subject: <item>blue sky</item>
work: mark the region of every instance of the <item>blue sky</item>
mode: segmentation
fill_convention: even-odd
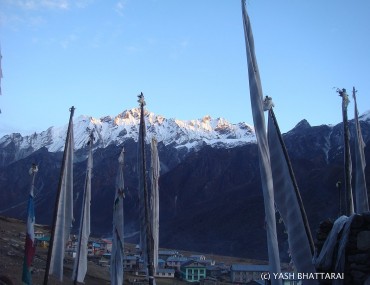
[[[67,123],[69,115],[68,108],[73,105],[77,108],[74,116],[87,115],[99,118],[108,115],[114,115],[137,106],[137,94],[144,92],[149,110],[165,117],[185,120],[201,118],[206,115],[225,118],[233,123],[244,122],[252,124],[245,49],[240,0],[13,0],[0,0],[0,38],[3,69],[0,123],[0,136],[10,132],[42,131],[53,125],[61,126]],[[247,0],[247,6],[252,25],[264,94],[273,97],[275,104],[275,112],[283,132],[290,130],[304,117],[313,125],[333,124],[341,121],[341,101],[333,87],[346,88],[350,91],[356,86],[360,114],[370,109],[369,93],[370,89],[369,69],[370,65],[370,1],[366,0],[286,0],[282,1],[262,0]],[[349,105],[349,118],[353,118],[353,104]]]

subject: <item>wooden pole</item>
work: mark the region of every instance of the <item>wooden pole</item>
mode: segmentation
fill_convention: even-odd
[[[147,186],[146,171],[146,165],[145,142],[145,129],[144,112],[144,108],[145,102],[143,92],[138,96],[141,110],[140,125],[140,133],[141,141],[139,142],[141,146],[142,169],[142,173],[141,173],[143,180],[144,199],[145,221],[146,239],[147,257],[148,265],[149,285],[153,285],[154,283],[153,257],[153,240],[150,222],[149,215],[149,195]]]
[[[339,96],[343,97],[342,98],[342,110],[343,122],[344,144],[344,160],[345,182],[344,180],[345,188],[345,193],[346,215],[349,216],[354,213],[354,208],[352,191],[351,182],[351,169],[352,167],[350,149],[350,145],[349,136],[350,138],[349,130],[347,110],[348,105],[349,101],[348,96],[344,87],[342,90],[338,90]]]
[[[293,170],[289,156],[284,142],[282,136],[279,126],[272,107],[269,109],[269,113],[275,125],[280,143],[284,154],[285,160],[286,160],[289,172],[293,185],[299,206],[303,221],[306,233],[309,243],[312,256],[314,255],[314,243],[306,214],[303,203],[295,176]]]
[[[59,179],[57,195],[55,203],[53,219],[51,234],[48,251],[46,266],[43,285],[47,285],[48,284],[50,265],[54,240],[54,236],[57,217],[58,209],[62,185],[62,182],[64,174],[65,163],[67,151],[67,147],[66,147],[69,140],[70,134],[70,130],[75,109],[73,105],[70,109],[70,116],[68,126],[65,146],[63,156],[61,170]]]

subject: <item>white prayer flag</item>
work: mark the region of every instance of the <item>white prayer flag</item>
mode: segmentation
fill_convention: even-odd
[[[242,9],[244,29],[248,67],[250,94],[251,104],[254,124],[257,141],[260,167],[260,171],[264,201],[266,221],[267,241],[271,277],[275,273],[281,273],[277,238],[274,200],[273,183],[270,162],[270,156],[267,139],[265,122],[263,110],[263,95],[259,72],[255,55],[253,35],[249,18],[245,6],[245,1],[242,0]],[[271,281],[273,285],[282,283],[282,279],[272,279]]]
[[[73,272],[72,279],[82,283],[84,280],[87,270],[88,241],[90,233],[90,214],[91,192],[91,183],[93,163],[92,147],[93,141],[91,138],[90,143],[90,147],[87,162],[87,168],[85,184],[84,195],[82,205],[82,210],[80,224],[80,230],[79,234],[77,250],[77,254],[75,259],[74,268]]]
[[[365,171],[366,163],[364,151],[365,145],[362,135],[361,128],[358,116],[357,104],[355,90],[353,90],[353,95],[355,107],[355,124],[356,128],[355,133],[355,150],[354,148],[355,156],[355,195],[356,207],[355,212],[359,214],[365,212],[369,211],[369,207],[367,191],[366,182]]]
[[[124,149],[123,147],[118,160],[119,161],[119,165],[116,182],[116,191],[114,203],[113,208],[113,238],[112,242],[111,263],[110,267],[111,285],[122,285],[124,278],[123,264],[124,252],[124,210],[123,206],[124,190],[124,176],[123,172],[124,164]]]
[[[159,186],[160,164],[158,155],[157,142],[153,136],[151,144],[151,184],[152,188],[151,195],[151,210],[152,214],[151,216],[152,224],[153,246],[153,254],[154,272],[156,272],[158,265],[158,259],[159,237]]]
[[[301,273],[312,273],[316,272],[315,268],[312,262],[312,255],[309,242],[302,215],[299,205],[297,197],[289,170],[287,162],[283,152],[283,148],[279,140],[278,131],[273,120],[269,114],[268,121],[268,140],[271,159],[271,168],[273,176],[274,194],[276,207],[279,211],[284,223],[288,236],[288,243],[293,262],[297,271]],[[317,284],[317,280],[309,279],[307,280],[302,280],[303,284]]]
[[[69,125],[70,132],[65,146],[66,150],[65,167],[63,174],[59,201],[54,236],[54,238],[51,256],[49,274],[55,275],[59,280],[63,281],[63,264],[65,249],[68,241],[73,219],[73,153],[74,149],[73,126],[72,120],[70,120]]]

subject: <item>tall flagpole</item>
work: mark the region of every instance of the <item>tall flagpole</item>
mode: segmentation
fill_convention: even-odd
[[[281,271],[277,235],[274,199],[273,182],[268,144],[266,133],[266,129],[263,108],[262,87],[257,62],[254,47],[254,40],[250,22],[245,5],[245,0],[241,0],[244,31],[245,36],[246,52],[248,67],[250,98],[257,142],[262,189],[263,192],[266,222],[267,243],[271,277],[275,273],[280,273]],[[272,285],[282,285],[282,280],[271,278]]]
[[[54,237],[57,218],[58,209],[61,193],[63,178],[64,174],[66,157],[67,153],[67,143],[68,143],[71,131],[73,117],[75,109],[74,105],[70,109],[70,115],[68,127],[67,131],[66,142],[64,150],[61,169],[58,186],[58,190],[54,209],[53,222],[51,231],[51,235],[50,239],[46,266],[43,285],[48,285],[50,266],[50,262],[51,260],[54,241]]]
[[[303,219],[304,226],[309,243],[312,256],[314,255],[314,242],[309,225],[306,212],[303,203],[296,179],[294,174],[292,165],[282,136],[276,117],[273,110],[273,106],[269,110],[269,114],[272,119],[274,124],[276,128],[277,133],[283,152],[286,161],[293,186],[299,206],[300,211]]]
[[[351,174],[352,164],[350,150],[350,144],[349,137],[350,137],[348,121],[347,109],[349,102],[348,96],[344,87],[342,90],[338,89],[337,91],[342,98],[342,109],[343,123],[344,145],[344,156],[345,186],[345,195],[346,215],[349,216],[354,213],[354,207],[351,180],[352,175]]]
[[[90,189],[88,189],[88,184],[90,183],[89,179],[91,179],[91,168],[92,166],[90,161],[92,158],[92,147],[94,139],[94,136],[92,131],[90,134],[90,138],[88,143],[89,145],[89,154],[87,162],[87,173],[86,171],[84,190],[82,205],[82,209],[79,235],[78,242],[79,240],[78,248],[78,252],[76,253],[75,268],[73,271],[74,279],[74,285],[78,285],[78,280],[80,267],[81,253],[81,249],[82,245],[87,247],[87,245],[82,243],[83,236],[85,233],[84,229],[86,227],[90,228],[90,225],[86,225],[85,222],[85,215],[88,214],[88,219],[90,216],[90,214],[85,212],[86,208],[86,203],[89,203],[88,207],[90,207],[90,199],[88,202],[86,198],[91,197],[90,193]],[[86,257],[84,256],[83,258],[87,258],[87,255]],[[90,232],[90,230],[87,231]]]
[[[146,175],[146,165],[145,142],[145,130],[144,111],[145,101],[143,93],[138,95],[141,112],[140,121],[140,136],[141,140],[139,142],[141,150],[141,155],[142,173],[141,173],[143,181],[142,185],[143,189],[144,207],[145,216],[144,217],[145,221],[146,241],[146,249],[148,273],[149,277],[149,285],[155,284],[154,278],[153,261],[153,240],[150,220],[149,215],[149,195],[147,186]]]

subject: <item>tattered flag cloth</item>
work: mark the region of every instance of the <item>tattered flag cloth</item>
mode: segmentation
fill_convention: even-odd
[[[364,151],[365,145],[362,135],[361,128],[358,116],[357,104],[356,97],[356,92],[354,88],[353,94],[355,109],[355,123],[356,129],[355,136],[354,141],[355,139],[355,160],[356,158],[355,165],[355,194],[356,208],[355,213],[361,213],[369,211],[369,207],[367,191],[366,182],[365,171],[366,163]]]
[[[250,96],[254,124],[257,141],[259,157],[260,171],[264,201],[266,220],[267,239],[269,262],[271,275],[272,277],[272,273],[281,273],[277,236],[274,200],[273,183],[271,169],[270,160],[263,109],[262,87],[254,49],[254,41],[250,21],[245,6],[245,1],[242,0],[242,10],[247,57],[249,78]],[[282,283],[282,279],[272,279],[271,281],[273,285]]]
[[[146,199],[145,195],[146,179],[146,166],[144,165],[146,160],[145,151],[146,153],[145,146],[146,130],[144,114],[144,108],[145,104],[144,95],[139,95],[139,101],[141,108],[140,123],[139,127],[138,150],[138,164],[139,196],[139,208],[140,230],[140,249],[142,253],[143,261],[143,268],[147,268],[148,264],[147,247],[147,236],[146,211]]]
[[[91,192],[91,182],[93,163],[92,146],[93,142],[93,138],[91,135],[90,143],[89,141],[90,147],[88,155],[85,185],[82,207],[81,219],[80,224],[80,229],[78,241],[77,254],[75,259],[74,268],[72,276],[72,279],[77,281],[83,283],[87,270],[87,257],[88,241],[90,234],[90,214]]]
[[[113,238],[112,242],[111,263],[110,269],[111,283],[113,285],[122,285],[124,278],[123,266],[124,248],[124,214],[123,209],[124,187],[124,176],[123,172],[124,164],[124,148],[123,148],[119,157],[119,165],[116,182],[116,191],[114,203],[113,208]]]
[[[152,227],[150,219],[150,196],[148,192],[147,183],[146,165],[145,146],[145,130],[144,109],[145,101],[142,93],[138,96],[141,110],[139,134],[139,152],[138,156],[139,183],[139,187],[140,207],[143,207],[140,209],[141,231],[144,233],[140,236],[146,238],[142,240],[144,258],[143,258],[145,267],[148,269],[146,274],[149,278],[149,284],[152,285],[155,283],[154,277],[153,262],[153,250],[154,244],[152,232]]]
[[[282,146],[279,142],[278,131],[270,114],[268,118],[268,139],[271,158],[271,166],[273,178],[275,203],[284,222],[285,227],[287,231],[289,247],[294,265],[298,272],[303,273],[312,273],[316,272],[314,266],[311,261],[312,257],[309,241],[304,225],[303,219],[291,177],[289,173],[288,165],[284,155]],[[317,280],[303,280],[303,284],[317,284]]]
[[[29,198],[28,205],[28,209],[27,230],[25,246],[25,253],[23,267],[23,272],[22,279],[23,283],[28,284],[32,284],[31,277],[31,267],[32,263],[35,253],[35,245],[34,226],[35,222],[33,194],[32,196],[31,193]]]
[[[344,150],[344,169],[345,193],[345,197],[346,213],[348,216],[354,213],[354,205],[353,200],[352,183],[351,185],[352,177],[352,163],[350,147],[350,134],[349,127],[347,110],[349,102],[348,96],[345,88],[336,90],[342,98],[342,106],[343,128]]]
[[[314,262],[317,269],[323,271],[329,271],[333,273],[339,273],[343,274],[345,265],[346,254],[345,254],[351,228],[351,224],[358,215],[354,214],[349,217],[343,215],[336,220],[323,246],[319,255],[314,258]],[[340,285],[344,284],[344,280],[340,278],[332,280],[334,281],[330,284],[336,285]]]
[[[31,271],[31,267],[35,253],[35,240],[34,227],[35,223],[34,200],[34,178],[37,171],[37,166],[33,166],[30,170],[30,174],[32,175],[32,184],[29,196],[28,206],[27,215],[28,213],[27,224],[27,230],[25,244],[25,250],[23,267],[22,280],[23,284],[32,284]]]
[[[49,273],[57,277],[61,282],[63,279],[63,263],[66,245],[68,241],[73,218],[73,153],[74,149],[73,126],[72,118],[69,123],[70,134],[67,133],[67,138],[65,148],[66,153],[65,166],[62,179],[61,189],[55,228],[50,265]]]
[[[158,260],[159,238],[159,184],[160,165],[157,146],[157,142],[155,138],[152,138],[151,147],[151,184],[152,188],[151,197],[151,214],[152,212],[151,218],[152,224],[153,246],[153,254],[154,272],[156,272],[158,265]]]

